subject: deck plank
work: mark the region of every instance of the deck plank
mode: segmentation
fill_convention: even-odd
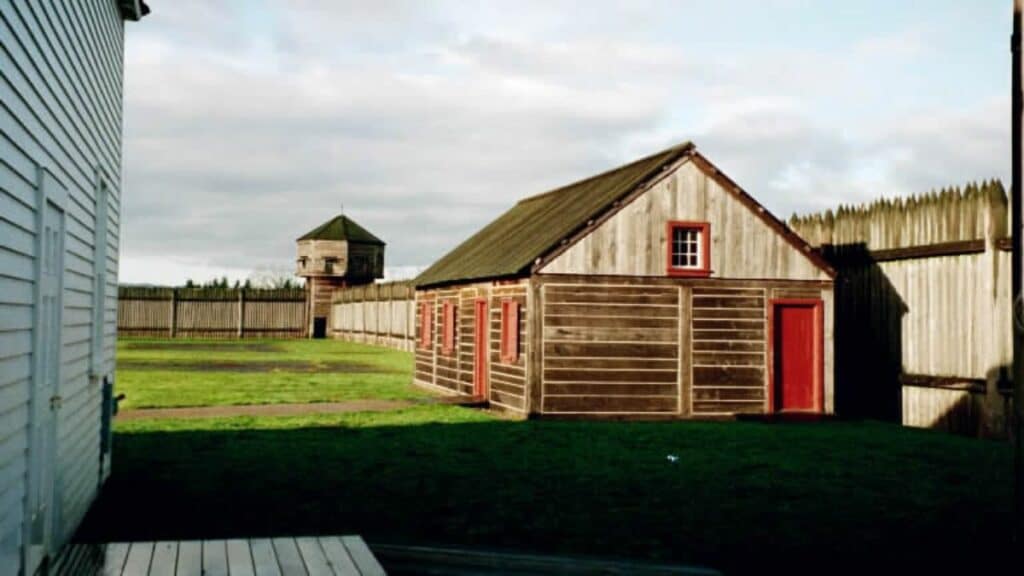
[[[161,541],[154,544],[152,560],[150,567],[149,576],[174,576],[176,571],[178,544],[173,541]]]
[[[310,537],[300,537],[295,539],[298,548],[306,568],[310,576],[334,576],[334,573],[327,559],[316,538]]]
[[[202,542],[202,572],[204,576],[228,576],[228,572],[226,552],[226,545],[224,540],[210,540]]]
[[[361,537],[357,536],[342,536],[341,540],[344,545],[355,562],[362,576],[385,576],[386,574],[383,568],[376,559]]]
[[[200,541],[183,541],[178,543],[178,554],[176,570],[177,576],[200,576],[202,573],[202,547]]]
[[[278,561],[283,576],[309,576],[301,557],[295,541],[291,538],[274,538],[272,542]]]
[[[253,560],[250,549],[249,542],[243,539],[229,539],[226,543],[228,569],[231,576],[255,576],[255,572]]]
[[[129,543],[113,543],[106,546],[102,575],[105,576],[121,576],[123,569],[130,547]]]
[[[360,572],[349,554],[347,549],[338,537],[321,537],[319,540],[322,548],[328,560],[331,564],[337,576],[360,576]]]
[[[254,563],[254,571],[256,576],[281,576],[281,572],[273,546],[270,539],[250,539],[250,549]]]
[[[131,544],[124,566],[122,573],[125,576],[147,576],[148,574],[153,551],[153,542],[136,542]]]

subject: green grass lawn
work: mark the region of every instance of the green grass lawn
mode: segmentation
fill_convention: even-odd
[[[120,406],[127,409],[259,404],[328,402],[373,398],[395,400],[424,398],[427,394],[410,386],[412,361],[411,354],[358,344],[324,340],[237,341],[159,340],[130,339],[119,341],[116,389],[127,396]]]
[[[116,423],[112,477],[82,530],[82,538],[108,541],[269,535],[361,533],[369,542],[485,547],[531,552],[573,553],[699,563],[737,573],[887,571],[898,569],[944,573],[964,567],[983,572],[1010,551],[1011,453],[1008,445],[871,422],[818,423],[509,421],[478,411],[445,405],[418,405],[392,412],[266,418],[242,417],[201,420],[139,420]],[[292,342],[286,346],[293,358],[349,360],[408,370],[409,356],[332,342]],[[409,381],[408,371],[374,397],[398,393]],[[223,358],[218,352],[184,356]],[[225,351],[245,361],[247,352]],[[141,369],[135,385],[144,386]]]

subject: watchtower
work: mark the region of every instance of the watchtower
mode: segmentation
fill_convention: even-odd
[[[334,289],[372,283],[383,276],[385,243],[345,215],[339,215],[297,239],[298,258],[296,274],[306,279],[306,285],[309,326],[309,334],[315,338],[323,338],[326,334],[331,301]]]

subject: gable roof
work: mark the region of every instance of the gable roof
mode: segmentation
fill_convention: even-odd
[[[414,282],[419,287],[460,281],[515,276],[526,272],[538,257],[543,256],[590,219],[602,213],[642,182],[659,173],[662,168],[685,156],[694,146],[687,142],[611,170],[521,201],[440,259],[419,275]]]
[[[299,238],[298,241],[311,240],[348,241],[355,243],[385,245],[385,243],[351,219],[344,215],[339,215],[312,230]]]
[[[702,168],[725,180],[728,185],[723,187],[753,209],[758,216],[811,259],[814,264],[832,277],[834,271],[808,244],[697,153],[692,143],[686,142],[616,168],[536,196],[525,198],[422,272],[413,282],[418,288],[467,281],[519,276],[529,273],[535,262],[557,249],[567,247],[569,239],[585,229],[589,223],[612,209],[638,188],[681,159],[693,156]]]

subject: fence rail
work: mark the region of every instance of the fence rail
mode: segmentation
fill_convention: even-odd
[[[1008,203],[1002,184],[992,181],[906,199],[886,200],[792,219],[790,225],[811,244],[817,246],[838,271],[836,286],[836,335],[837,409],[852,414],[898,419],[907,425],[947,429],[964,433],[999,436],[1006,435],[1009,400],[1007,391],[1012,354],[1010,253],[1005,249],[1008,230]],[[983,383],[964,389],[962,382]]]
[[[124,336],[183,338],[303,338],[307,332],[305,293],[302,289],[270,290],[183,288],[177,289],[163,288],[122,287],[119,291],[118,316],[118,332]]]
[[[414,350],[415,300],[415,290],[410,282],[392,282],[336,290],[333,298],[329,323],[330,337],[343,340],[381,345],[408,351]]]

